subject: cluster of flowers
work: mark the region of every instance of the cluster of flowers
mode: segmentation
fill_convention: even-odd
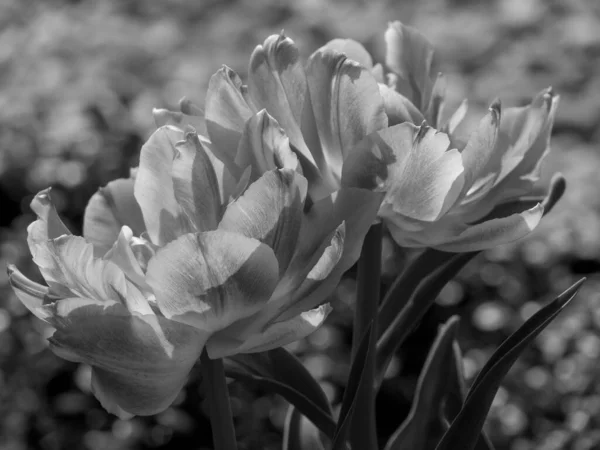
[[[451,114],[444,112],[445,83],[443,76],[431,77],[432,48],[418,32],[395,21],[387,28],[385,65],[374,64],[369,53],[356,41],[337,39],[316,50],[304,64],[293,41],[283,34],[271,36],[251,54],[246,84],[227,66],[212,76],[203,109],[184,99],[180,111],[154,110],[158,128],[142,148],[139,165],[127,179],[114,180],[92,196],[85,212],[84,237],[73,236],[57,215],[48,190],[36,194],[31,206],[39,218],[27,228],[29,248],[48,286],[29,280],[14,267],[9,268],[10,281],[18,297],[35,315],[55,328],[49,347],[63,359],[91,364],[93,393],[107,410],[122,416],[155,414],[171,405],[203,350],[213,359],[274,349],[306,336],[322,324],[331,308],[325,303],[343,275],[358,259],[362,242],[371,224],[381,219],[399,246],[435,249],[450,252],[472,252],[519,239],[536,227],[544,211],[543,205],[516,201],[529,193],[539,174],[540,162],[549,149],[549,138],[558,99],[549,88],[538,94],[528,106],[502,110],[496,101],[465,143],[454,133],[465,114],[464,104]]]

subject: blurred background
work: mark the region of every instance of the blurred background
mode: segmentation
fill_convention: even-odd
[[[436,64],[448,76],[451,106],[468,97],[470,107],[465,132],[479,119],[494,98],[499,97],[505,106],[526,104],[539,90],[551,85],[561,96],[552,142],[553,152],[546,162],[540,191],[547,185],[553,171],[562,171],[569,183],[567,194],[533,234],[523,241],[479,255],[442,292],[437,303],[396,358],[383,386],[386,402],[395,401],[395,414],[381,414],[382,434],[390,434],[409,409],[412,389],[438,324],[454,313],[461,314],[461,343],[466,374],[471,381],[499,343],[541,306],[584,274],[589,277],[577,299],[515,364],[496,398],[486,427],[498,450],[600,449],[600,242],[600,3],[596,0],[426,0],[383,1],[265,0],[164,0],[158,3],[139,0],[0,0],[0,268],[11,262],[32,278],[42,281],[26,249],[26,226],[35,219],[28,206],[34,192],[53,185],[53,199],[72,232],[80,233],[85,204],[97,188],[135,167],[141,145],[153,129],[152,107],[174,107],[184,95],[202,104],[209,77],[225,63],[244,76],[250,52],[269,35],[284,29],[306,56],[333,37],[351,37],[363,43],[381,61],[383,53],[383,34],[390,19],[415,25],[437,47]],[[89,392],[89,370],[59,359],[47,350],[46,339],[52,331],[26,312],[12,293],[3,268],[0,272],[0,449],[9,450],[210,448],[210,433],[198,381],[194,378],[172,407],[155,417],[121,421],[107,414]],[[335,309],[325,326],[307,340],[290,347],[320,381],[334,403],[340,402],[349,353],[353,277],[351,273],[341,284],[333,300]],[[279,449],[286,406],[282,400],[234,383],[231,387],[241,449]],[[383,257],[387,282],[402,268],[407,257],[387,240]],[[383,400],[378,403],[381,412],[387,407]]]

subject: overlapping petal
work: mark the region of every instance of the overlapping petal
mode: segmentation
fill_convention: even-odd
[[[388,122],[377,82],[367,69],[349,58],[344,54],[324,48],[317,51],[309,58],[306,70],[312,109],[324,159],[319,168],[324,175],[333,177],[339,185],[344,160],[357,143],[367,135],[379,129],[386,127]]]
[[[211,337],[206,344],[207,352],[212,359],[230,356],[240,353],[253,353],[266,351],[290,344],[309,335],[318,329],[323,323],[332,309],[329,304],[326,304],[309,311],[304,312],[291,319],[274,323],[268,326],[263,330],[242,340],[231,338],[217,334]]]
[[[132,229],[133,233],[138,236],[145,231],[145,227],[141,210],[134,196],[134,178],[113,180],[93,195],[85,209],[83,228],[83,236],[94,245],[94,251],[97,256],[102,256],[111,248],[123,226],[127,226]]]
[[[66,360],[90,364],[93,368],[93,391],[105,408],[109,411],[122,416],[154,414],[163,410],[171,404],[183,386],[192,367],[198,358],[207,338],[206,334],[196,328],[157,316],[132,314],[123,306],[115,302],[102,302],[77,298],[69,298],[57,302],[49,306],[52,325],[56,327],[56,331],[50,339],[51,350]]]
[[[218,230],[209,232],[185,234],[159,250],[148,266],[146,277],[149,285],[153,288],[160,311],[167,318],[191,325],[206,332],[213,332],[225,327],[234,322],[255,313],[267,302],[277,283],[279,271],[277,260],[272,250],[266,245],[255,239],[249,238],[240,234]]]
[[[307,183],[304,177],[291,169],[277,169],[265,173],[261,178],[248,187],[247,191],[239,199],[229,204],[218,229],[237,233],[247,237],[256,239],[268,245],[273,251],[278,261],[279,270],[282,274],[286,271],[298,242],[304,206],[307,190]]]

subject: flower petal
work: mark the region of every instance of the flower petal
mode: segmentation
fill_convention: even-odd
[[[249,187],[241,197],[229,205],[219,226],[220,230],[235,232],[250,238],[258,239],[272,248],[278,260],[280,273],[283,274],[286,270],[294,252],[299,237],[304,205],[307,189],[307,183],[304,177],[291,169],[278,169],[267,172]]]
[[[475,225],[470,225],[464,232],[452,239],[440,245],[432,246],[440,251],[454,252],[466,252],[477,251],[492,248],[499,245],[515,241],[529,234],[537,225],[542,217],[544,209],[542,205],[539,204],[534,207],[521,213],[502,218],[489,220]]]
[[[83,236],[94,245],[95,256],[103,256],[112,246],[116,240],[123,225],[129,226],[137,237],[145,231],[145,227],[141,210],[134,196],[134,178],[127,179],[118,179],[108,183],[105,187],[101,188],[92,196],[85,209],[83,227]]]
[[[235,162],[240,167],[251,167],[251,181],[255,181],[266,172],[275,169],[288,168],[294,170],[301,170],[297,156],[290,147],[289,139],[276,120],[263,109],[249,119],[245,126],[244,131],[237,152]]]
[[[352,39],[342,39],[338,38],[330,41],[319,50],[333,50],[337,52],[345,54],[350,59],[354,60],[367,69],[373,69],[373,60],[369,52],[365,49],[363,45]]]
[[[54,252],[49,246],[49,241],[60,236],[71,235],[58,216],[47,189],[37,194],[32,201],[31,206],[34,211],[38,215],[38,219],[29,225],[27,229],[28,233],[27,241],[33,259],[53,294],[70,296],[70,290],[62,285],[64,280],[62,269],[56,260]]]
[[[320,49],[310,56],[307,66],[307,76],[311,102],[317,129],[322,148],[324,161],[319,167],[322,173],[329,174],[340,183],[343,161],[354,146],[368,134],[387,126],[387,118],[383,102],[377,83],[371,73],[361,65],[336,51]]]
[[[279,270],[277,260],[271,249],[257,240],[234,233],[219,230],[203,233],[193,233],[182,236],[159,250],[149,263],[146,278],[156,296],[158,307],[165,317],[194,326],[209,333],[225,327],[235,321],[253,314],[267,302],[277,283]]]
[[[45,225],[47,239],[53,239],[62,235],[70,235],[71,233],[61,220],[51,199],[50,193],[51,189],[49,188],[38,193],[32,201],[30,207],[36,214],[39,220],[43,221]]]
[[[17,297],[30,312],[40,319],[46,321],[48,314],[43,308],[44,300],[48,297],[49,293],[48,287],[39,284],[31,280],[22,274],[12,263],[7,269],[9,281]]]
[[[153,243],[161,246],[186,233],[193,231],[193,226],[175,197],[173,180],[171,174],[173,163],[177,153],[175,147],[176,142],[183,140],[184,136],[182,131],[172,126],[165,126],[155,131],[142,148],[140,158],[140,164],[135,182],[134,191],[135,198],[140,206],[149,235]]]
[[[425,221],[434,221],[446,212],[456,201],[462,189],[463,177],[463,167],[460,154],[456,149],[448,150],[449,142],[448,136],[425,125],[418,127],[408,123],[387,128],[371,135],[361,144],[353,154],[344,173],[344,182],[382,190],[387,192],[379,214],[393,220],[394,216],[400,214],[410,218]]]
[[[422,114],[412,103],[412,102],[402,95],[384,84],[379,84],[379,90],[384,102],[385,111],[388,117],[389,126],[391,126],[405,122],[409,122],[415,124],[420,124],[423,122],[424,118]]]
[[[291,143],[310,163],[314,164],[313,156],[307,147],[300,128],[307,92],[306,77],[300,59],[299,52],[293,41],[284,34],[269,36],[262,45],[258,45],[251,55],[248,74],[248,88],[251,96],[258,108],[265,108],[277,121],[289,137]]]
[[[397,82],[397,90],[411,100],[421,111],[425,111],[429,104],[433,84],[430,75],[431,65],[434,51],[431,45],[420,32],[413,28],[405,25],[398,21],[389,24],[385,34],[386,48],[386,64],[398,77]]]
[[[464,189],[467,190],[472,186],[475,181],[483,175],[486,167],[494,151],[497,142],[501,111],[500,104],[497,100],[490,106],[488,114],[481,120],[477,129],[470,136],[465,147],[461,153],[465,170],[465,180]]]
[[[172,176],[175,199],[186,215],[193,223],[198,231],[207,231],[216,229],[222,213],[222,199],[219,181],[208,153],[195,132],[187,131],[184,136],[184,140],[177,142],[175,146],[177,153],[172,168]]]
[[[112,262],[118,266],[129,280],[136,285],[139,289],[145,293],[152,294],[150,286],[146,283],[144,272],[139,260],[131,246],[144,246],[144,243],[134,239],[131,229],[126,226],[123,226],[112,248],[106,254],[104,259]]]
[[[219,334],[213,335],[207,342],[206,347],[209,357],[213,359],[226,357],[241,353],[253,353],[267,351],[290,344],[309,335],[315,331],[321,326],[332,309],[328,303],[315,309],[304,312],[291,319],[285,321],[274,323],[270,325],[259,333],[250,336],[242,341],[225,337],[226,338],[220,338]]]
[[[299,249],[288,270],[292,274],[292,270],[305,274],[300,280],[303,284],[293,290],[290,298],[280,298],[275,315],[278,320],[286,320],[304,311],[314,308],[327,300],[338,284],[342,276],[358,259],[364,238],[368,230],[375,220],[383,194],[363,189],[342,187],[339,191],[313,205],[303,224],[299,241]],[[331,266],[317,263],[323,257],[327,257],[327,251],[332,251],[336,248],[335,239],[343,238],[343,253],[331,271],[318,269]],[[345,234],[340,235],[339,225],[343,222],[345,226]],[[306,272],[300,272],[300,268],[304,264]],[[314,268],[310,279],[306,275]],[[323,277],[328,272],[327,276]]]
[[[131,315],[122,305],[102,303],[77,299],[64,299],[53,305],[54,325],[57,329],[50,341],[52,351],[61,357],[71,361],[90,364],[93,368],[93,391],[104,407],[113,413],[147,415],[158,413],[170,405],[184,385],[188,374],[201,353],[207,335],[199,330],[158,316],[147,316]]]
[[[223,66],[220,70],[213,75],[210,80],[205,102],[206,113],[205,114],[207,131],[211,141],[219,151],[217,155],[227,164],[234,160],[245,122],[253,115],[254,111],[248,104],[243,92],[245,89],[239,76],[227,66]]]

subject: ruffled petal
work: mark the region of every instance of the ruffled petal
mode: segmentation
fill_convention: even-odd
[[[62,270],[55,257],[54,251],[49,245],[49,241],[60,236],[71,235],[60,219],[52,202],[48,188],[35,196],[31,204],[32,208],[39,218],[27,227],[28,234],[27,241],[33,259],[53,294],[61,296],[70,296],[70,290],[64,286],[64,279]]]
[[[515,241],[529,234],[538,224],[542,217],[544,209],[542,205],[538,205],[521,213],[515,214],[502,218],[489,220],[475,225],[470,225],[467,229],[457,236],[440,245],[432,246],[440,251],[454,252],[466,252],[477,251],[492,248],[499,245]]]
[[[49,288],[31,280],[25,276],[13,265],[9,265],[7,269],[9,281],[17,297],[30,312],[40,319],[46,321],[48,317],[48,313],[43,307],[45,301],[48,297],[49,293]]]
[[[295,250],[300,232],[304,205],[307,189],[307,183],[305,177],[290,169],[278,169],[267,172],[249,187],[241,197],[229,205],[219,226],[220,230],[238,233],[247,237],[257,239],[272,248],[279,263],[279,270],[281,274],[285,272]]]
[[[338,185],[341,178],[342,166],[345,159],[354,146],[368,134],[387,126],[387,116],[377,83],[371,73],[361,65],[342,54],[332,50],[320,49],[309,58],[306,70],[312,108],[323,153],[324,162],[318,167],[323,174],[327,174],[337,180]]]
[[[245,122],[252,116],[255,112],[247,102],[243,92],[245,88],[237,74],[227,66],[223,66],[220,70],[213,75],[210,80],[205,102],[205,114],[207,131],[211,141],[218,150],[216,156],[222,159],[227,165],[234,160]]]
[[[310,163],[314,164],[314,159],[302,135],[301,126],[307,91],[307,84],[298,49],[292,40],[281,34],[268,37],[263,44],[256,47],[251,56],[248,73],[248,87],[251,97],[259,109],[265,108],[277,121],[289,137],[291,143]]]
[[[186,234],[159,250],[148,266],[146,277],[156,296],[158,306],[165,317],[194,326],[207,332],[213,332],[225,327],[235,321],[253,314],[259,310],[268,300],[276,286],[279,272],[277,260],[272,250],[260,241],[239,234],[219,230],[209,232]]]
[[[172,175],[175,199],[186,215],[191,220],[198,231],[207,231],[216,229],[222,213],[222,199],[220,187],[223,183],[219,183],[211,158],[200,141],[196,133],[190,131],[185,133],[184,140],[177,142],[175,146],[177,153],[172,168]]]
[[[175,144],[184,139],[183,132],[175,127],[167,126],[156,130],[142,148],[139,167],[135,182],[134,191],[135,198],[140,206],[148,233],[153,243],[161,246],[186,233],[194,231],[194,227],[175,197],[173,180],[171,174],[173,162],[177,154]]]
[[[198,329],[157,316],[132,315],[120,304],[110,304],[78,299],[64,299],[51,306],[53,316],[52,323],[57,329],[50,339],[50,346],[53,352],[67,360],[89,364],[93,366],[92,386],[94,393],[108,411],[122,415],[150,415],[160,412],[169,406],[183,387],[190,371],[202,351],[207,335]]]
[[[221,338],[218,333],[210,338],[207,343],[206,347],[209,357],[213,359],[226,357],[241,353],[253,353],[267,351],[290,344],[309,335],[318,329],[323,323],[332,309],[328,303],[315,309],[304,312],[291,319],[284,321],[271,324],[259,333],[250,336],[241,341],[234,338],[228,337]]]
[[[102,256],[112,247],[118,236],[122,226],[128,226],[137,237],[145,231],[145,227],[141,210],[134,196],[134,178],[127,179],[118,179],[108,183],[105,187],[101,188],[92,196],[85,209],[83,227],[83,236],[94,245],[95,256]]]
[[[398,21],[389,24],[385,34],[386,50],[385,64],[399,77],[396,81],[396,87],[398,91],[410,99],[421,111],[425,111],[428,106],[433,84],[430,74],[434,51],[431,45],[420,32],[413,28],[405,25]]]
[[[414,219],[426,221],[434,221],[444,214],[456,202],[464,184],[463,167],[460,153],[456,149],[448,150],[449,142],[448,136],[425,125],[418,127],[408,123],[390,127],[372,134],[356,148],[344,169],[343,185],[360,185],[365,188],[381,190],[386,192],[380,213],[385,213],[387,218],[393,220],[393,216],[398,214]]]
[[[292,150],[287,136],[276,120],[263,109],[249,119],[245,126],[244,131],[238,149],[235,161],[238,166],[243,168],[250,167],[251,171],[250,181],[255,181],[262,175],[270,170],[286,168],[297,171],[302,171],[297,157]]]

